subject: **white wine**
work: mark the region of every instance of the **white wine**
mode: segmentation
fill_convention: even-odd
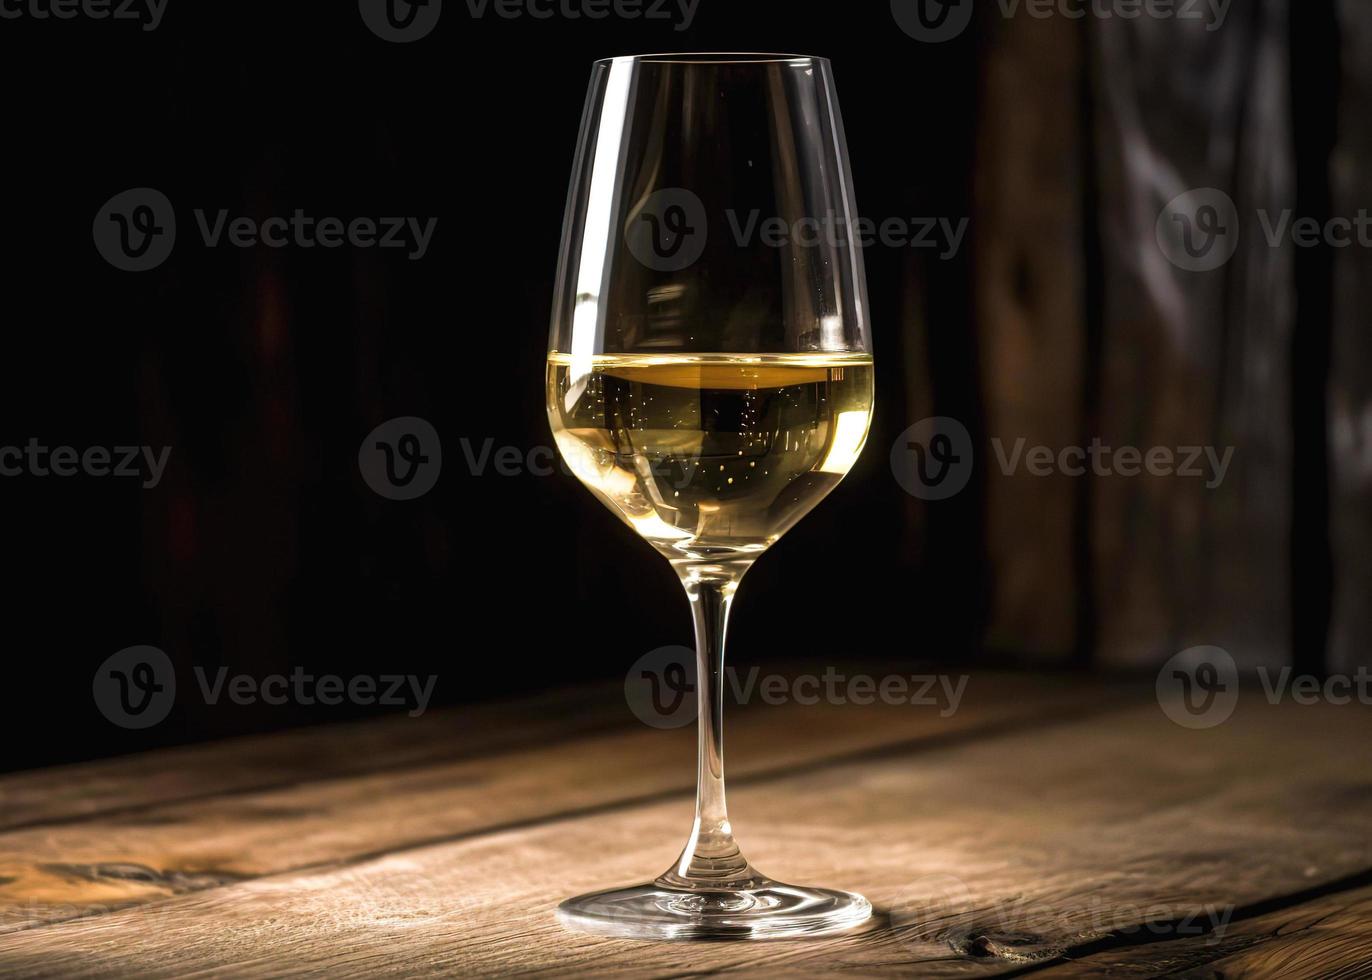
[[[556,353],[549,355],[547,404],[556,444],[575,475],[643,537],[674,561],[723,561],[754,558],[772,544],[835,487],[852,466],[865,442],[873,408],[873,363],[869,354],[726,355],[722,354],[638,354],[578,356]]]

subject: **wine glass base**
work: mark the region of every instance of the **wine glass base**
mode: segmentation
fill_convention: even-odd
[[[564,901],[557,910],[559,920],[567,928],[603,936],[656,940],[693,939],[763,939],[822,935],[848,930],[868,920],[872,912],[870,903],[862,895],[836,890],[796,886],[761,879],[754,888],[736,891],[698,891],[671,889],[655,883],[595,892]]]

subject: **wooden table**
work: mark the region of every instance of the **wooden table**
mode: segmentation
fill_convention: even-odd
[[[0,976],[386,976],[500,974],[675,976],[742,971],[771,975],[1372,977],[1372,715],[1365,706],[1269,706],[1259,690],[1246,693],[1229,722],[1208,730],[1185,730],[1162,715],[1149,685],[1094,682],[1058,676],[976,674],[952,717],[914,705],[753,704],[730,712],[728,751],[733,822],[753,863],[775,878],[861,890],[879,911],[870,927],[838,938],[744,943],[632,943],[565,933],[551,914],[561,897],[655,876],[673,859],[690,822],[693,731],[658,731],[635,721],[616,687],[588,688],[526,702],[314,729],[9,776],[0,781]]]

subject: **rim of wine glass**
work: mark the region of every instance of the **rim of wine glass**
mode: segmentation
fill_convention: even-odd
[[[759,52],[668,52],[618,56],[598,59],[593,64],[600,65],[610,65],[617,62],[703,64],[748,64],[829,63],[829,59],[819,56],[799,54]]]

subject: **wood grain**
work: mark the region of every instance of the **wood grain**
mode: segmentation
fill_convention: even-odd
[[[27,976],[281,976],[539,975],[680,976],[729,971],[813,975],[1011,976],[1029,970],[1081,969],[1154,953],[1170,941],[1167,935],[1122,947],[1141,922],[1183,923],[1237,909],[1240,927],[1308,901],[1312,889],[1331,888],[1372,870],[1372,715],[1360,706],[1271,706],[1250,692],[1227,724],[1201,732],[1170,723],[1153,703],[933,744],[890,745],[743,779],[730,795],[735,827],[757,866],[779,878],[861,889],[881,912],[874,927],[854,935],[819,941],[688,945],[621,942],[563,932],[550,912],[562,897],[584,890],[644,879],[670,861],[689,821],[690,793],[566,810],[579,782],[596,768],[634,784],[643,778],[625,753],[630,747],[590,738],[580,769],[571,757],[551,756],[542,778],[506,785],[508,791],[543,792],[553,816],[226,884],[96,916],[39,925],[0,937],[0,971]],[[349,852],[334,839],[385,835],[419,786],[396,787],[397,806],[384,817],[325,802],[332,819],[299,830],[275,846]],[[760,739],[734,756],[784,749],[831,713],[861,730],[874,719],[850,709],[811,711],[794,724],[774,717]],[[249,862],[272,842],[226,832],[243,814],[207,809],[195,818],[209,843],[220,833]],[[1330,920],[1345,964],[1365,950],[1361,905],[1351,904],[1348,923]],[[1106,941],[1094,955],[1069,965],[1062,955]],[[1311,952],[1289,954],[1309,970]]]
[[[1330,643],[1330,669],[1351,673],[1372,663],[1372,563],[1367,559],[1372,550],[1372,337],[1368,332],[1366,312],[1372,302],[1372,249],[1358,246],[1336,250],[1329,393],[1330,519],[1334,588]],[[1366,212],[1372,196],[1372,176],[1361,162],[1372,149],[1372,27],[1365,5],[1353,0],[1339,0],[1339,26],[1343,36],[1341,63],[1344,76],[1338,124],[1339,138],[1331,168],[1334,216],[1350,219]]]
[[[1084,33],[1071,18],[998,18],[987,45],[985,83],[979,122],[975,230],[976,321],[988,436],[997,442],[981,450],[986,469],[987,549],[992,572],[986,643],[993,648],[1061,662],[1079,645],[1074,518],[1084,481],[1059,473],[1046,477],[1001,471],[995,445],[1011,455],[1017,440],[1058,449],[1080,443],[1085,427],[1082,417],[1082,371],[1086,338],[1084,321],[1080,96]]]
[[[1098,416],[1091,434],[1113,449],[1211,447],[1218,455],[1235,450],[1224,479],[1212,487],[1210,477],[1106,475],[1093,483],[1092,542],[1101,663],[1152,667],[1191,645],[1219,645],[1247,663],[1283,664],[1290,655],[1291,386],[1287,364],[1293,317],[1292,247],[1269,247],[1257,216],[1261,208],[1277,215],[1294,197],[1286,44],[1287,0],[1263,0],[1230,8],[1222,29],[1210,30],[1200,19],[1108,18],[1090,22],[1098,107],[1095,119],[1103,264]],[[1185,192],[1204,187],[1228,193],[1239,216],[1237,252],[1225,266],[1192,272],[1170,262],[1157,240],[1155,225],[1167,204]]]
[[[1078,961],[1055,966],[1039,974],[1045,978],[1174,976],[1183,980],[1270,980],[1297,977],[1318,977],[1330,980],[1356,980],[1372,974],[1372,888],[1360,887],[1314,898],[1289,907],[1244,918],[1242,910],[1223,928],[1204,934],[1171,939],[1142,930],[1137,942],[1126,942],[1121,948],[1094,952]]]
[[[572,698],[566,721],[548,710],[548,699],[474,714],[489,727],[467,727],[459,714],[426,725],[385,723],[370,756],[358,755],[348,776],[328,728],[281,737],[282,749],[272,752],[269,741],[252,743],[258,754],[232,762],[233,743],[178,753],[181,767],[138,807],[118,785],[112,762],[91,767],[87,779],[119,808],[34,823],[0,834],[0,932],[111,911],[235,881],[362,858],[397,848],[488,832],[561,815],[690,791],[694,783],[694,730],[652,730],[633,719],[620,692],[603,691],[598,718],[620,721],[608,731],[585,731],[585,705]],[[1120,695],[1101,685],[1063,684],[1051,677],[984,675],[967,684],[955,714],[944,719],[936,706],[753,704],[730,713],[730,770],[736,783],[751,776],[877,750],[910,749],[1107,706]],[[311,777],[294,767],[294,779],[272,779],[267,767],[252,786],[253,767],[288,757],[339,759]],[[127,783],[144,784],[153,765],[139,756],[127,761]],[[364,748],[366,730],[348,726],[339,734],[342,747]],[[64,799],[81,797],[80,770],[68,773]],[[19,780],[32,793],[32,777]],[[505,725],[490,727],[503,712]]]
[[[0,779],[0,830],[65,821],[110,811],[124,811],[192,798],[246,791],[437,762],[537,742],[555,733],[565,735],[630,724],[618,685],[591,685],[513,701],[431,712],[414,719],[403,715],[150,752],[134,756],[11,774]]]

